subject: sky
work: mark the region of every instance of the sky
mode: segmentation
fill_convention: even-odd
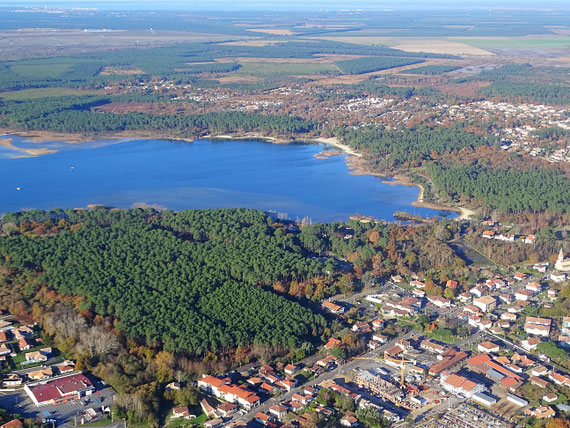
[[[384,1],[366,0],[315,0],[308,2],[304,0],[294,0],[288,1],[276,0],[167,0],[159,2],[147,0],[129,0],[125,1],[107,0],[17,0],[1,0],[1,6],[14,7],[32,6],[37,7],[47,6],[52,7],[79,7],[105,9],[140,10],[174,9],[193,10],[323,10],[344,10],[348,9],[381,10],[387,9],[410,10],[443,9],[447,8],[458,9],[481,8],[539,8],[570,9],[570,2],[563,0],[459,0],[388,0]]]

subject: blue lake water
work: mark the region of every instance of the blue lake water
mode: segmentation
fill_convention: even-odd
[[[10,158],[21,153],[0,146],[0,213],[34,208],[40,209],[84,207],[88,204],[98,204],[126,208],[138,203],[163,206],[169,209],[244,207],[287,213],[290,219],[309,217],[316,222],[343,221],[358,213],[392,221],[394,211],[404,211],[425,216],[438,215],[439,211],[411,206],[419,194],[416,187],[388,185],[376,177],[351,175],[343,155],[318,160],[312,156],[323,150],[325,146],[314,144],[273,144],[262,141],[226,140],[200,140],[193,142],[158,140],[100,141],[92,143],[72,144],[59,142],[33,143],[11,135],[15,147],[43,147],[60,150],[56,153],[38,157]]]

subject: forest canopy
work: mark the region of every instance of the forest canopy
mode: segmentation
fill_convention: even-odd
[[[176,213],[137,209],[113,212],[97,209],[92,211],[62,211],[52,221],[69,223],[75,225],[52,236],[34,237],[18,234],[0,239],[0,255],[9,258],[11,266],[38,270],[47,285],[59,293],[86,297],[86,309],[101,315],[111,315],[119,320],[117,326],[129,337],[164,347],[167,351],[186,351],[196,354],[250,344],[281,346],[292,349],[319,333],[324,325],[324,319],[299,303],[265,290],[264,286],[280,280],[301,279],[318,275],[322,269],[322,263],[303,255],[304,249],[284,228],[273,226],[270,216],[261,211],[241,209],[191,210]],[[2,223],[28,221],[19,216],[7,214]],[[31,215],[42,220],[54,215],[37,210]]]

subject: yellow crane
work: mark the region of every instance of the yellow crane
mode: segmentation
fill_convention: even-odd
[[[404,359],[403,354],[401,359],[392,358],[388,357],[378,357],[374,358],[366,357],[356,357],[355,359],[369,360],[378,361],[389,361],[395,363],[401,364],[401,373],[400,386],[405,388],[404,378],[405,380],[405,369],[407,365],[411,365],[415,364],[415,361],[407,360]]]

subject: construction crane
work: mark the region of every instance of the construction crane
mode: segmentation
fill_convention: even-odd
[[[403,354],[401,359],[392,358],[388,357],[387,358],[379,357],[374,358],[366,357],[357,357],[353,359],[380,361],[388,361],[393,363],[397,363],[401,365],[401,373],[400,386],[405,389],[405,382],[404,384],[405,376],[405,370],[407,365],[411,365],[415,364],[415,361],[407,360],[404,359]]]

